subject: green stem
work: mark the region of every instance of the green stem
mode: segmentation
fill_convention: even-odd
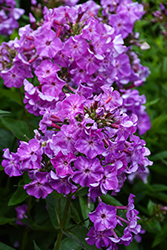
[[[20,88],[19,89],[19,93],[22,105],[24,115],[29,129],[30,133],[32,136],[33,137],[34,136],[32,130],[27,116],[27,112],[24,105],[22,95]]]
[[[61,230],[58,236],[56,244],[53,250],[59,250],[61,242],[63,235],[62,229],[64,229],[66,221],[66,219],[68,214],[69,206],[70,208],[71,197],[68,197],[67,200],[65,208],[63,217],[61,226]]]

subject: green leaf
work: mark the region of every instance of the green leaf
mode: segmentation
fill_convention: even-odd
[[[153,184],[151,185],[153,189],[154,190],[157,192],[167,191],[167,186],[162,184]]]
[[[67,200],[67,198],[66,197],[62,197],[58,198],[55,196],[58,194],[54,194],[54,191],[53,193],[47,196],[46,201],[49,214],[50,219],[54,228],[57,229],[61,228],[60,227],[60,224],[63,220],[64,213],[65,207]],[[67,225],[70,219],[70,210],[69,208],[68,213],[66,220],[66,225]]]
[[[107,204],[115,206],[122,206],[122,205],[117,199],[112,196],[108,194],[104,195],[104,194],[101,196],[102,200],[103,201]]]
[[[16,219],[14,218],[12,218],[0,217],[0,225],[4,225],[9,223],[9,224],[14,222]]]
[[[14,248],[10,247],[5,244],[1,242],[0,243],[0,250],[16,250]]]
[[[157,98],[156,99],[145,104],[146,107],[150,107],[150,106],[154,105],[159,102],[159,100],[161,99]]]
[[[167,158],[167,151],[163,151],[161,152],[156,154],[150,157],[151,160],[154,161],[163,160],[161,159]]]
[[[69,232],[68,232],[64,230],[62,230],[63,232],[63,234],[72,239],[80,246],[85,250],[97,250],[96,246],[94,246],[88,245],[85,239],[87,236],[88,231],[87,230],[84,226],[78,225]]]
[[[0,110],[0,115],[6,114],[10,114],[11,112],[6,111],[2,110]]]
[[[143,228],[147,231],[153,234],[157,234],[159,230],[160,231],[161,231],[161,227],[160,222],[157,221],[157,219],[151,219],[153,220],[149,220],[145,222],[146,223],[142,225],[144,225]]]
[[[51,221],[53,226],[55,229],[59,229],[59,214],[58,199],[52,194],[48,195],[46,198],[46,202],[49,215]]]
[[[60,250],[67,250],[76,249],[79,245],[74,239],[70,238],[65,238],[62,242],[61,241]]]
[[[81,221],[80,217],[77,210],[73,204],[72,201],[70,205],[71,213],[71,217],[76,223],[80,223]]]
[[[4,168],[1,164],[0,166],[0,171],[3,171],[4,169]]]
[[[162,228],[161,230],[156,236],[152,246],[153,247],[157,246],[157,245],[165,239],[167,238],[167,224],[165,224]]]
[[[154,211],[156,206],[155,203],[153,203],[150,199],[147,206],[148,211],[150,216],[153,215]]]
[[[81,197],[87,195],[88,191],[88,188],[87,187],[83,187],[81,188],[76,192],[75,197]]]
[[[137,242],[134,240],[130,243],[130,245],[125,247],[126,250],[139,250],[139,246]]]
[[[34,246],[34,250],[41,250],[36,244],[34,240],[33,242]]]
[[[162,201],[166,203],[167,203],[167,194],[160,192],[150,192],[146,191],[145,193],[150,196],[153,197],[157,198],[157,199]]]
[[[19,187],[21,186],[19,186],[14,194],[13,194],[8,203],[8,206],[11,206],[16,205],[24,201],[28,196],[28,195],[23,187],[24,186]],[[19,183],[20,184],[18,185],[23,185],[23,181],[21,180]]]
[[[79,199],[82,215],[84,220],[89,218],[89,217],[88,213],[92,211],[94,209],[94,205],[91,201],[89,205],[88,204],[88,198],[86,197],[80,197]],[[88,220],[84,222],[84,223],[87,228],[89,224],[89,220]]]
[[[3,96],[7,97],[16,102],[20,105],[22,105],[20,98],[20,96],[18,92],[17,93],[16,89],[1,89],[0,94]]]
[[[10,131],[6,130],[7,129],[0,128],[0,151],[4,149],[4,148],[8,148],[12,145],[14,138],[12,134],[11,135]]]
[[[31,139],[32,137],[27,124],[25,121],[16,120],[11,118],[1,118],[1,120],[4,126],[5,126],[13,133],[15,137],[23,141],[25,141],[25,135],[29,138]]]

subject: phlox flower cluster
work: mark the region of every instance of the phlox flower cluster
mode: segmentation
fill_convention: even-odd
[[[15,0],[0,0],[0,34],[3,35],[7,36],[13,33],[13,30],[19,27],[17,20],[23,15],[25,11],[23,9],[17,8],[15,7],[16,3]]]
[[[140,96],[138,91],[132,88],[142,84],[149,72],[148,68],[142,66],[136,54],[131,50],[131,46],[125,46],[124,40],[132,31],[134,22],[140,19],[143,13],[143,6],[130,0],[116,1],[101,1],[101,7],[92,1],[71,7],[67,6],[62,6],[53,9],[43,8],[44,18],[35,30],[29,24],[19,29],[20,38],[1,45],[0,52],[3,59],[0,63],[0,70],[5,85],[9,88],[14,87],[19,88],[24,84],[25,96],[24,101],[27,111],[37,116],[41,116],[39,130],[35,130],[35,136],[28,142],[21,141],[16,153],[10,153],[9,149],[4,149],[4,159],[2,163],[5,173],[11,176],[19,176],[27,171],[31,182],[24,186],[28,194],[40,198],[45,198],[54,190],[65,195],[73,194],[73,198],[79,188],[87,187],[89,196],[94,202],[100,196],[109,192],[115,196],[120,190],[128,175],[132,180],[135,175],[146,176],[149,172],[147,166],[153,164],[146,158],[150,153],[143,140],[134,133],[138,130],[141,135],[150,128],[150,122],[144,106],[145,96]],[[94,225],[88,234],[87,242],[91,245],[96,244],[97,248],[105,247],[109,250],[117,248],[116,243],[127,245],[132,241],[132,233],[136,234],[140,233],[140,226],[137,225],[138,213],[134,208],[133,197],[131,193],[127,207],[118,208],[100,202],[95,211],[89,214],[90,219]],[[126,225],[122,236],[117,236],[114,230],[118,225],[122,226],[123,221]],[[123,209],[127,211],[125,219],[117,215],[117,209]],[[37,79],[35,85],[31,82],[30,78]]]

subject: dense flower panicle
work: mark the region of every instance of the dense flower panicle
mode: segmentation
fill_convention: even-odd
[[[74,5],[78,1],[74,0],[63,2],[69,5],[51,9],[44,7],[43,12],[44,18],[38,25],[31,15],[32,27],[27,25],[19,30],[20,39],[4,43],[0,47],[0,71],[6,87],[20,87],[24,84],[25,95],[24,102],[28,112],[41,117],[39,124],[39,131],[35,130],[35,137],[27,142],[20,142],[17,152],[10,154],[9,149],[4,149],[2,165],[9,176],[18,176],[27,171],[31,181],[23,187],[28,194],[37,198],[45,198],[54,190],[65,195],[71,194],[75,198],[76,191],[82,187],[87,187],[88,195],[92,200],[96,201],[98,197],[109,192],[114,196],[119,192],[128,176],[132,180],[136,175],[145,181],[148,171],[147,167],[153,163],[146,158],[151,153],[145,146],[145,142],[133,134],[138,130],[141,135],[150,128],[150,122],[144,106],[146,100],[144,95],[140,96],[138,91],[131,88],[142,85],[150,70],[142,66],[137,56],[132,50],[132,44],[124,45],[124,39],[129,36],[132,31],[135,21],[139,20],[144,13],[142,5],[128,0],[120,0],[101,1],[102,8],[93,1],[89,1],[83,4]],[[104,247],[110,250],[118,249],[116,244],[129,245],[133,238],[133,234],[138,235],[142,229],[137,223],[138,211],[134,209],[133,200],[134,195],[130,194],[127,207],[121,208],[100,202],[94,212],[89,213],[90,220],[94,225],[90,230],[86,239],[89,245],[95,245],[100,249]],[[125,219],[117,215],[117,209],[127,210]],[[124,225],[123,236],[118,236],[114,230]],[[35,76],[35,84],[32,84],[30,78]],[[36,6],[36,0],[31,3]]]

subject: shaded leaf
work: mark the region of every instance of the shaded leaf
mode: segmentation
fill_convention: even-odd
[[[139,250],[139,246],[137,242],[134,240],[130,243],[130,245],[125,247],[126,250]]]
[[[58,200],[53,194],[51,194],[47,196],[46,199],[47,208],[49,213],[49,216],[53,226],[55,229],[59,229],[59,215]]]
[[[122,206],[122,205],[117,199],[112,196],[108,194],[104,195],[104,193],[101,197],[103,202],[105,202],[107,204],[115,206]]]
[[[76,249],[79,245],[74,239],[70,238],[65,238],[62,242],[61,241],[60,250],[67,250]]]
[[[1,89],[0,94],[3,96],[7,97],[16,102],[20,105],[22,105],[19,93],[15,90],[17,89]]]
[[[15,218],[12,218],[0,217],[0,225],[4,225],[9,223],[9,224],[14,222],[15,220]]]
[[[166,158],[167,158],[167,151],[163,151],[163,152],[158,153],[150,157],[151,160],[154,161],[160,160]]]
[[[0,110],[0,115],[6,114],[10,114],[10,112],[2,110]]]
[[[13,194],[8,203],[8,206],[11,206],[16,205],[24,201],[28,196],[27,192],[25,190],[22,186],[21,187],[19,186],[14,194]],[[21,180],[19,183],[20,184],[18,185],[23,185],[23,181]]]
[[[41,250],[36,244],[34,240],[33,242],[34,246],[34,250]]]
[[[161,230],[156,236],[152,246],[153,247],[157,246],[157,245],[165,239],[167,238],[167,224],[165,224],[162,228]]]
[[[1,164],[0,166],[0,171],[3,171],[4,169],[4,168]]]
[[[62,230],[64,235],[66,235],[66,236],[71,238],[72,239],[80,246],[85,250],[97,250],[96,246],[94,246],[88,245],[85,239],[87,236],[88,231],[87,230],[84,226],[78,225],[69,232]]]
[[[71,213],[71,217],[76,223],[80,223],[81,221],[80,217],[77,210],[73,204],[72,201],[70,205]]]
[[[80,197],[79,199],[82,215],[84,220],[89,218],[89,214],[88,216],[89,212],[90,212],[94,209],[94,205],[91,201],[89,205],[88,203],[88,197]],[[84,223],[87,228],[89,224],[89,220],[88,220],[84,222]],[[89,207],[90,205],[90,209]]]
[[[4,126],[5,126],[13,133],[15,137],[23,141],[25,141],[25,135],[29,138],[31,139],[32,137],[27,124],[25,121],[16,120],[11,118],[1,118],[1,120]]]
[[[0,250],[16,250],[14,248],[10,247],[5,244],[1,242],[0,243]]]

